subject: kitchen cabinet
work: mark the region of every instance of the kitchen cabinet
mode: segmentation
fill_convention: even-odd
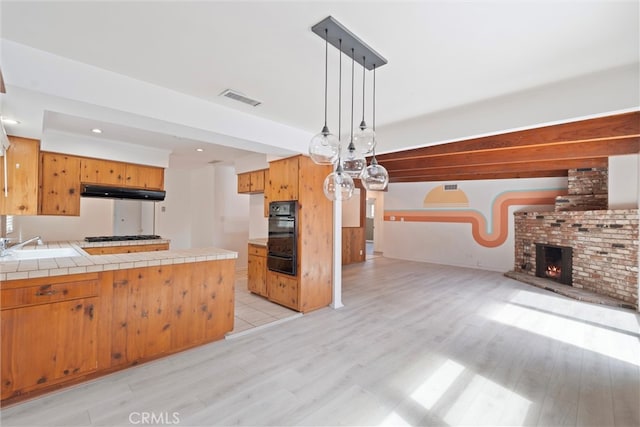
[[[266,265],[266,255],[267,251],[265,246],[250,244],[248,246],[248,269],[247,282],[249,291],[258,295],[266,297],[268,296],[267,290],[266,279],[267,268]]]
[[[243,173],[237,175],[238,185],[238,193],[260,193],[264,192],[265,188],[265,170],[257,170],[259,171],[254,171]]]
[[[2,399],[70,380],[97,370],[97,359],[98,273],[77,275],[57,276],[44,278],[8,281],[2,285],[1,336],[2,359],[1,364],[2,386]]]
[[[0,159],[0,179],[2,179],[2,185],[0,197],[0,215],[37,215],[38,207],[38,176],[39,154],[39,141],[31,139],[9,136],[10,145],[5,154],[7,166],[7,182],[4,182],[4,159]],[[5,187],[7,191],[7,197],[4,196]]]
[[[107,185],[123,185],[126,173],[126,165],[123,163],[113,161],[89,158],[81,158],[81,182],[85,183]]]
[[[234,313],[234,294],[233,290],[235,259],[223,260],[149,267],[112,271],[111,285],[106,285],[104,297],[108,297],[105,310],[111,314],[110,366],[131,365],[190,347],[223,338],[225,333],[233,329]]]
[[[298,200],[299,170],[299,162],[300,156],[296,156],[270,162],[269,173],[269,189],[270,201],[281,201]],[[319,188],[322,192],[322,187]]]
[[[264,199],[264,217],[268,219],[269,213],[269,204],[271,200],[270,193],[270,186],[269,181],[270,173],[268,168],[264,172],[264,195],[263,193]]]
[[[40,157],[40,179],[39,206],[38,213],[42,215],[55,215],[80,216],[80,188],[81,158],[74,156],[63,154],[47,152],[41,152]]]
[[[155,244],[131,245],[106,246],[92,247],[87,247],[81,248],[86,252],[91,255],[118,254],[127,253],[146,252],[166,250],[169,250],[169,243],[159,243]]]
[[[128,187],[145,189],[160,190],[164,190],[164,170],[163,168],[133,164],[128,164],[126,164],[124,185]]]
[[[266,276],[267,280],[267,290],[269,300],[293,309],[295,310],[299,310],[299,283],[297,278],[272,271],[268,271]]]
[[[333,203],[325,197],[323,189],[324,180],[331,171],[331,166],[316,165],[308,156],[300,155],[270,162],[269,175],[269,201],[298,200],[297,235],[297,276],[291,276],[271,271],[267,271],[267,293],[270,300],[301,312],[307,312],[327,306],[332,300],[333,276]]]

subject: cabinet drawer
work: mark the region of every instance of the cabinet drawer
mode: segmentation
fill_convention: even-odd
[[[298,304],[298,283],[297,278],[279,274],[268,270],[267,275],[267,291],[269,300],[297,310],[299,309]]]
[[[253,255],[266,257],[267,253],[266,248],[266,246],[264,246],[249,244],[248,249],[248,255]]]
[[[13,308],[54,302],[96,296],[98,295],[98,280],[81,281],[62,283],[45,283],[35,286],[24,287],[12,289],[1,289],[2,310]]]
[[[118,254],[127,253],[148,252],[165,250],[169,250],[169,243],[161,243],[157,244],[137,245],[104,246],[98,247],[89,247],[83,248],[84,251],[91,255]]]

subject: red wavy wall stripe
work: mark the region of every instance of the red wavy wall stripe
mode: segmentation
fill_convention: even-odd
[[[554,205],[556,197],[566,194],[566,189],[563,190],[542,190],[516,191],[503,193],[495,199],[492,208],[492,217],[493,221],[491,234],[487,232],[487,221],[483,214],[476,211],[456,209],[446,210],[403,210],[385,211],[384,221],[392,221],[390,217],[395,217],[395,221],[422,222],[470,223],[472,227],[472,234],[475,241],[482,246],[490,248],[500,246],[506,241],[508,234],[508,208],[515,205],[523,206],[528,205]]]

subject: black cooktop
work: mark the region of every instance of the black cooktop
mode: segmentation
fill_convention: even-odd
[[[85,242],[100,242],[119,241],[142,240],[148,240],[161,239],[161,236],[155,235],[122,235],[120,236],[105,236],[85,237]]]

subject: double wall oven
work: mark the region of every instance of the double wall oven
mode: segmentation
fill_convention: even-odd
[[[268,230],[267,255],[267,269],[274,271],[295,276],[297,272],[297,201],[286,201],[282,202],[271,202],[269,207]]]

